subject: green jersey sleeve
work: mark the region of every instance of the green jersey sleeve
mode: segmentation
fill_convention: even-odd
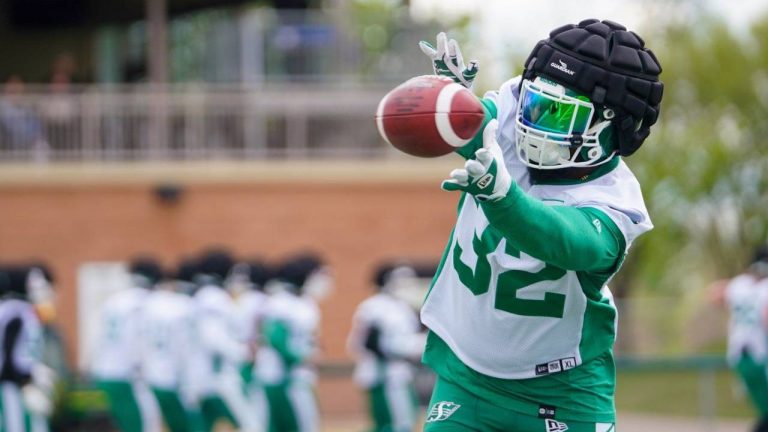
[[[485,116],[481,127],[477,133],[468,143],[456,150],[457,153],[467,160],[472,158],[475,152],[483,146],[483,131],[488,123],[497,117],[497,108],[496,104],[492,99],[486,98],[481,98],[480,100]]]
[[[300,355],[291,348],[290,339],[290,330],[287,325],[283,322],[275,320],[271,320],[265,323],[264,333],[269,345],[275,349],[286,364],[290,366],[298,363],[302,360]]]
[[[606,213],[596,208],[588,207],[549,206],[540,201],[525,194],[520,188],[513,184],[508,195],[500,200],[493,202],[482,202],[482,208],[492,227],[498,231],[513,246],[533,257],[566,270],[581,271],[600,273],[612,273],[617,270],[623,258],[625,250],[625,242],[623,234]]]

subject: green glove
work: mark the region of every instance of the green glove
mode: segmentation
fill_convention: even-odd
[[[470,61],[468,66],[465,66],[463,58],[457,42],[454,39],[448,40],[446,33],[440,32],[437,36],[436,48],[424,40],[419,43],[420,48],[432,61],[434,74],[448,77],[470,89],[479,69],[479,64],[477,60]]]
[[[490,121],[483,131],[483,147],[476,151],[473,159],[467,160],[463,169],[458,169],[451,171],[449,179],[444,180],[441,186],[445,191],[463,191],[471,194],[481,201],[496,201],[506,196],[511,188],[512,180],[506,167],[501,149],[496,139],[496,133],[499,122],[495,119]]]

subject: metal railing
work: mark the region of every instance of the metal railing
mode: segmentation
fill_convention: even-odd
[[[118,161],[301,158],[345,157],[379,157],[391,152],[378,135],[373,116],[378,102],[387,88],[345,88],[326,85],[293,84],[261,86],[189,86],[160,89],[143,86],[100,88],[81,88],[72,93],[56,94],[33,89],[22,94],[0,96],[0,161]]]

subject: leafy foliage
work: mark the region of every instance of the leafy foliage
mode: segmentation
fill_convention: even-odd
[[[654,231],[638,240],[617,283],[625,294],[629,289],[670,293],[700,288],[713,278],[729,276],[743,269],[755,245],[766,240],[768,233],[768,152],[765,141],[768,124],[768,16],[753,28],[752,38],[737,37],[733,30],[713,17],[696,21],[696,28],[671,25],[660,33],[659,40],[648,41],[664,67],[662,78],[665,88],[661,119],[642,149],[628,161],[642,184],[648,206],[656,227]]]

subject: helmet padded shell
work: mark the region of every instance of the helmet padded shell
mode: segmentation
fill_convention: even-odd
[[[606,20],[589,19],[579,23],[562,26],[552,31],[548,39],[540,41],[534,48],[525,64],[524,78],[529,79],[542,75],[568,88],[589,96],[593,103],[611,108],[617,113],[612,122],[616,130],[619,155],[629,156],[639,148],[650,133],[650,127],[657,121],[663,92],[663,83],[658,79],[662,69],[653,52],[644,46],[644,40],[620,24]]]

